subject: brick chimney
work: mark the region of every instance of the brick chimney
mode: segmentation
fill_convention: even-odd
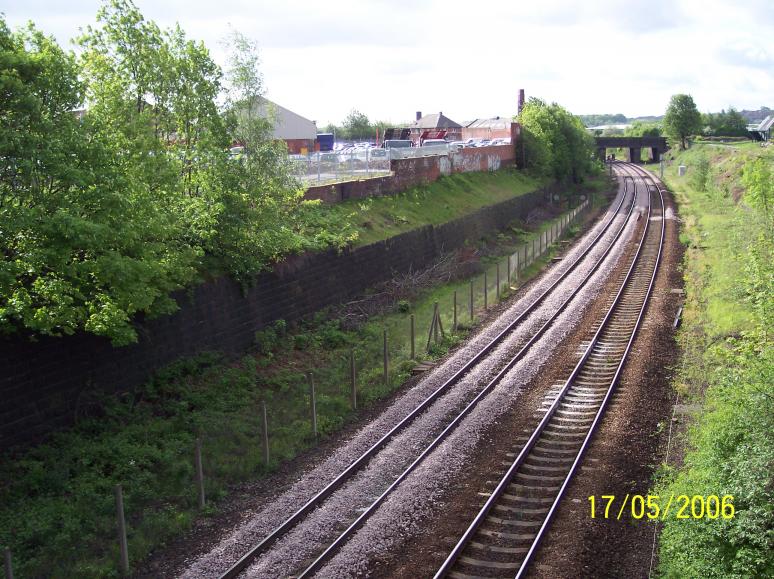
[[[524,89],[519,89],[518,102],[518,113],[520,114],[524,106],[525,102],[525,93]]]
[[[421,119],[422,115],[421,111],[416,111],[416,121],[419,121]]]

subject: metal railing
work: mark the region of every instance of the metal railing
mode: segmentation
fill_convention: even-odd
[[[306,155],[291,155],[290,160],[297,178],[306,184],[321,184],[383,176],[390,174],[390,152],[384,149],[374,148],[361,148],[342,151],[318,152],[313,152]]]

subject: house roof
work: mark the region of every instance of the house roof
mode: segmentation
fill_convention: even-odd
[[[417,121],[412,124],[410,128],[423,129],[438,129],[461,128],[461,125],[444,116],[442,112],[429,114],[423,116]]]

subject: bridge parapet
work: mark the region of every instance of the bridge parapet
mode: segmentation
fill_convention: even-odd
[[[622,148],[629,149],[629,160],[635,162],[640,161],[640,153],[643,148],[650,149],[650,156],[652,160],[657,161],[660,159],[660,155],[669,149],[666,137],[642,136],[644,137],[595,137],[596,145],[599,157],[604,161],[607,148]]]
[[[649,148],[656,147],[662,152],[669,150],[666,137],[661,137],[645,136],[643,137],[595,137],[597,147],[612,148],[628,148],[632,147]]]

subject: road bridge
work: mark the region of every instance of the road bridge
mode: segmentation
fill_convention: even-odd
[[[643,148],[649,148],[651,152],[651,159],[655,161],[659,161],[661,155],[669,149],[666,138],[664,137],[645,136],[641,137],[595,137],[597,150],[600,159],[606,160],[606,149],[611,148],[625,148],[629,150],[629,161],[634,162],[639,162],[641,158],[641,152]]]

